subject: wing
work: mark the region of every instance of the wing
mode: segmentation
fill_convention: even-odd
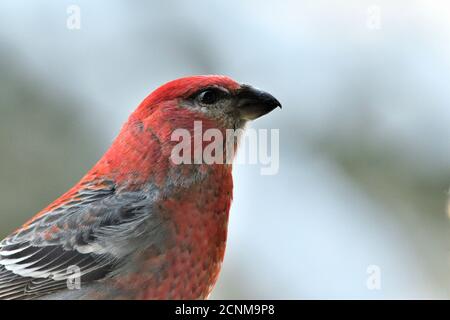
[[[70,192],[54,205],[7,238],[0,242],[0,299],[24,299],[35,298],[67,288],[67,280],[72,274],[69,270],[78,270],[82,284],[106,278],[119,267],[124,260],[134,249],[129,242],[147,232],[149,228],[157,231],[159,222],[152,218],[151,214],[155,193],[150,190],[139,192],[117,192],[113,183],[102,181],[100,189],[97,182],[91,187],[85,186],[80,191]]]

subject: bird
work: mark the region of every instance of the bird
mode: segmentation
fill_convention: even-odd
[[[281,106],[280,102],[269,93],[222,75],[198,75],[173,80],[156,89],[143,100],[129,117],[107,151],[78,183],[0,242],[0,299],[35,299],[70,300],[81,299],[94,300],[207,299],[216,283],[224,257],[227,237],[229,213],[233,195],[232,162],[214,163],[195,162],[194,156],[182,154],[194,163],[174,163],[173,150],[181,141],[173,138],[176,131],[192,134],[183,153],[189,153],[205,147],[205,141],[193,146],[189,143],[197,138],[195,123],[201,123],[203,131],[213,129],[221,133],[230,130],[244,129],[247,123],[268,113]],[[214,151],[222,155],[227,151],[223,149]],[[233,147],[233,152],[238,146],[237,142]]]

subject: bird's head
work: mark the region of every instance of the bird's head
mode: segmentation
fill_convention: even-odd
[[[182,78],[169,82],[158,88],[145,99],[139,107],[136,112],[139,117],[144,118],[155,112],[163,112],[167,114],[167,120],[175,119],[206,120],[204,119],[213,120],[219,128],[230,128],[234,129],[243,127],[247,121],[256,119],[270,112],[276,108],[281,106],[280,102],[268,93],[245,84],[241,84],[226,76],[208,75],[203,76],[194,76]]]
[[[231,163],[242,133],[242,129],[247,122],[270,112],[281,105],[272,95],[248,85],[241,84],[225,76],[213,76],[209,75],[181,78],[167,83],[152,92],[138,107],[125,124],[111,147],[93,171],[96,175],[114,169],[116,181],[135,181],[139,178],[142,183],[152,179],[161,185],[165,180],[165,174],[171,176],[172,181],[181,181],[192,173],[188,170],[198,170],[197,166],[180,166],[178,161],[174,160],[174,154],[182,159],[182,163],[201,163],[200,169],[206,167],[204,152],[210,147],[214,150],[210,153],[214,163]],[[204,136],[209,131],[220,132],[220,137],[215,136],[214,143]],[[230,131],[234,132],[231,140],[226,140]],[[225,138],[221,143],[217,140]],[[234,148],[227,148],[231,144]],[[215,161],[216,158],[224,161]]]

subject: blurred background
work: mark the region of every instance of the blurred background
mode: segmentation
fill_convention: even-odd
[[[217,299],[278,299],[351,298],[450,299],[450,232],[446,210],[450,175],[450,4],[446,1],[417,0],[255,1],[99,1],[3,0],[0,4],[0,238],[6,235],[73,185],[103,154],[130,113],[147,94],[166,81],[191,74],[224,74],[269,91],[282,102],[283,108],[255,122],[253,128],[280,129],[280,168],[277,175],[261,176],[259,165],[238,165],[234,167],[235,195],[230,219],[228,247],[220,279],[211,297]],[[66,12],[71,4],[80,9],[80,29],[66,25],[74,11]]]

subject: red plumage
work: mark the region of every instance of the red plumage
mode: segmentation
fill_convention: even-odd
[[[0,243],[0,298],[12,299],[16,298],[123,299],[198,299],[207,297],[217,279],[225,251],[228,217],[232,196],[233,183],[230,164],[174,164],[171,160],[172,149],[179,142],[170,140],[174,130],[182,128],[193,134],[195,121],[201,121],[203,129],[216,128],[223,131],[230,127],[243,126],[249,116],[256,117],[268,112],[280,104],[271,96],[223,76],[195,76],[180,79],[167,83],[148,96],[131,115],[110,148],[95,166],[76,185]],[[74,266],[80,269],[81,289],[72,291],[67,288],[67,268]]]

